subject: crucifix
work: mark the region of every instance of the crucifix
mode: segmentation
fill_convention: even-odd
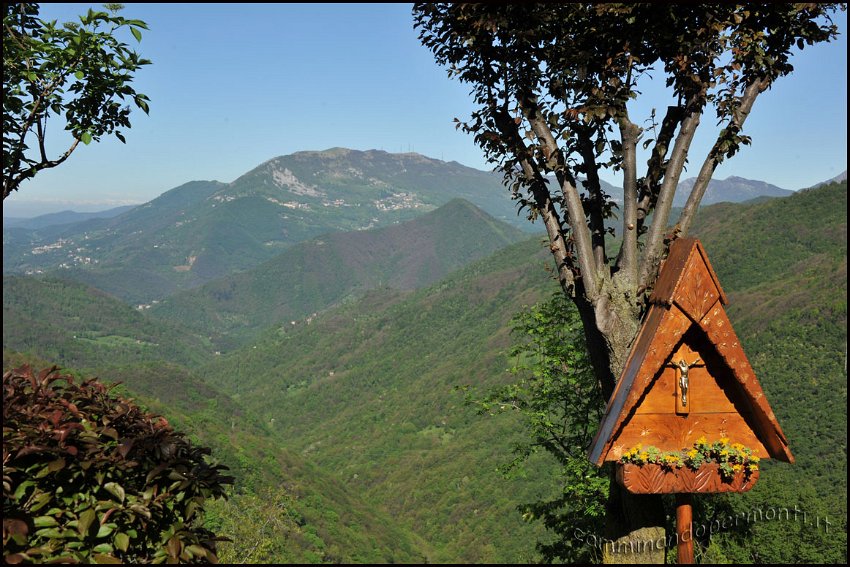
[[[676,381],[676,413],[681,414],[685,414],[689,413],[688,402],[688,397],[690,386],[689,370],[693,367],[702,364],[701,358],[697,357],[693,362],[689,363],[682,357],[676,362],[671,361],[669,365],[678,369],[679,375]]]

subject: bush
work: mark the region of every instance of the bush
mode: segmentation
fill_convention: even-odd
[[[59,374],[56,367],[35,373],[27,366],[3,374],[3,541],[5,562],[188,563],[216,562],[216,535],[200,526],[206,499],[224,497],[226,486],[233,478],[220,474],[226,467],[208,464],[209,449],[192,445],[183,434],[174,431],[164,418],[146,413],[129,400],[110,395],[108,387],[93,379],[78,384],[69,376]]]

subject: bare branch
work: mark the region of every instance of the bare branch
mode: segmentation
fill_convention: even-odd
[[[535,102],[528,97],[522,97],[520,105],[536,136],[542,143],[545,151],[550,159],[556,159],[558,166],[555,170],[564,198],[564,202],[567,215],[567,221],[573,232],[578,263],[583,280],[585,292],[589,301],[594,304],[599,294],[599,287],[598,277],[603,274],[596,270],[593,255],[590,230],[585,220],[586,216],[578,190],[567,174],[565,159],[550,129]]]
[[[42,161],[30,167],[23,170],[17,175],[6,180],[4,178],[4,193],[3,197],[4,199],[11,194],[15,187],[19,186],[22,181],[32,177],[38,172],[44,169],[55,167],[63,163],[73,152],[77,147],[80,141],[79,139],[74,139],[74,141],[66,152],[56,160]]]
[[[637,282],[637,202],[638,198],[637,179],[636,147],[640,131],[639,127],[632,123],[623,109],[623,114],[618,121],[621,135],[623,159],[624,184],[623,189],[623,239],[616,263],[620,274],[636,288]]]
[[[641,234],[644,222],[650,211],[655,207],[659,190],[659,182],[665,173],[665,160],[669,146],[678,127],[685,115],[683,106],[669,106],[662,122],[660,130],[653,146],[652,154],[647,164],[647,173],[640,188],[639,202],[637,208],[637,234]]]
[[[585,188],[588,192],[589,209],[587,212],[589,216],[589,228],[591,233],[593,252],[597,271],[602,271],[608,262],[605,247],[605,233],[603,209],[604,203],[602,195],[600,179],[598,173],[599,167],[597,163],[593,143],[590,135],[591,127],[579,127],[575,129],[579,140],[579,150],[585,165],[585,172],[587,176],[587,182]]]
[[[560,216],[551,197],[546,180],[534,162],[527,157],[530,153],[523,140],[516,123],[511,117],[508,111],[503,107],[493,111],[494,121],[502,134],[514,150],[525,179],[530,181],[529,188],[534,199],[535,206],[543,221],[550,242],[549,246],[555,260],[560,284],[566,293],[570,296],[575,296],[575,275],[576,267],[564,235]]]
[[[39,145],[39,149],[42,163],[48,161],[47,157],[44,143],[46,134],[45,129],[46,115],[41,119],[37,120],[37,136]]]
[[[723,133],[721,133],[708,155],[702,166],[677,224],[682,236],[686,236],[715,169],[723,158],[722,153],[719,149]],[[766,80],[756,80],[747,86],[740,100],[740,106],[730,122],[730,127],[736,133],[740,131],[745,121],[751,112],[754,102],[759,94],[768,88],[770,81]]]
[[[655,208],[654,215],[646,243],[640,273],[639,284],[640,288],[648,288],[657,271],[658,264],[663,253],[663,242],[676,189],[683,170],[690,145],[700,121],[702,108],[689,110],[688,115],[682,120],[679,132],[676,139],[670,159],[667,165]]]

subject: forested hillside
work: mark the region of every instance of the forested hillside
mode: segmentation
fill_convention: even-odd
[[[505,379],[508,318],[523,304],[538,300],[548,289],[537,242],[529,241],[464,270],[430,289],[392,301],[375,294],[367,301],[332,312],[307,327],[293,332],[280,325],[255,345],[224,358],[205,370],[205,375],[274,424],[295,447],[356,482],[370,498],[409,519],[413,529],[434,541],[452,557],[475,561],[522,560],[523,540],[506,511],[536,491],[546,490],[546,474],[506,482],[486,472],[509,459],[513,426],[472,417],[454,387],[465,384],[486,385]],[[842,440],[846,438],[846,387],[841,363],[846,325],[846,217],[846,185],[836,185],[754,205],[722,205],[706,208],[695,231],[701,237],[731,302],[731,317],[798,459],[797,466],[768,466],[762,483],[746,497],[731,501],[739,509],[785,504],[837,521],[837,535],[803,525],[762,524],[750,526],[753,534],[733,546],[733,537],[712,552],[748,560],[840,560],[846,552],[841,526],[846,525],[846,477]],[[794,529],[817,543],[819,551],[770,543],[782,530]],[[786,234],[795,243],[762,236],[775,232]],[[772,304],[762,293],[769,288],[779,293]],[[486,537],[501,525],[505,537]],[[784,258],[786,269],[776,270],[776,257]],[[758,542],[773,551],[755,551]],[[507,502],[499,494],[515,495]]]
[[[435,210],[414,219],[385,228],[365,231],[335,232],[291,247],[272,259],[251,270],[212,281],[200,288],[179,293],[152,306],[151,313],[158,317],[190,326],[215,337],[223,349],[234,343],[243,343],[265,328],[281,321],[300,322],[318,312],[344,301],[354,301],[367,290],[383,287],[404,290],[412,290],[434,283],[454,270],[528,236],[514,227],[497,220],[465,200],[455,199]]]
[[[230,183],[193,180],[117,217],[36,229],[4,228],[4,274],[47,273],[55,271],[98,288],[132,304],[149,304],[180,291],[256,266],[295,244],[329,233],[385,227],[421,216],[459,197],[470,201],[502,221],[524,227],[528,224],[515,214],[515,208],[498,175],[412,153],[402,154],[337,148],[320,152],[300,152],[266,161]]]
[[[516,506],[557,493],[556,465],[540,455],[515,477],[505,479],[497,469],[511,459],[512,444],[526,433],[512,417],[483,418],[464,403],[463,385],[483,389],[509,380],[507,350],[516,339],[509,331],[514,314],[558,289],[547,271],[551,259],[539,238],[531,238],[469,265],[423,290],[408,291],[381,286],[297,325],[279,319],[242,348],[216,357],[209,342],[74,284],[16,278],[4,280],[4,346],[125,381],[126,388],[212,446],[243,483],[229,510],[216,510],[212,520],[236,533],[240,528],[227,517],[280,535],[261,538],[266,561],[366,561],[520,562],[536,560],[534,541],[551,538],[537,522],[524,523]],[[702,504],[705,514],[773,512],[773,520],[749,521],[714,535],[705,560],[751,562],[846,562],[846,181],[759,203],[705,207],[694,226],[730,300],[729,315],[798,461],[795,465],[767,464],[758,485],[744,496],[712,497]],[[286,493],[268,492],[278,477]],[[165,357],[151,345],[169,342]],[[792,514],[777,521],[776,510],[785,508]],[[283,520],[279,510],[294,511]]]

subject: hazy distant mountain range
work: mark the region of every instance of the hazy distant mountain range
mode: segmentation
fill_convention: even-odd
[[[4,219],[3,273],[35,274],[61,270],[64,275],[96,287],[132,304],[146,304],[236,272],[251,269],[299,243],[336,231],[358,231],[389,226],[420,216],[460,197],[497,219],[527,231],[541,230],[516,212],[516,204],[502,184],[501,176],[413,153],[393,154],[378,150],[362,151],[335,148],[324,151],[304,151],[266,161],[229,184],[216,181],[193,181],[173,189],[141,206],[108,210],[98,214],[65,212],[23,221],[19,219]],[[782,197],[793,193],[763,182],[732,177],[711,182],[703,203],[707,205],[722,201],[740,202],[762,197]],[[686,191],[679,190],[675,204],[683,205]],[[605,189],[615,197],[620,191],[606,182]],[[681,190],[692,187],[692,178],[681,182]]]
[[[762,181],[752,180],[734,176],[731,176],[723,180],[712,179],[701,202],[701,207],[721,202],[743,202],[762,197],[786,197],[792,195],[793,191],[780,188],[776,186]],[[685,205],[690,192],[697,178],[688,178],[679,183],[674,200],[674,206],[681,207]]]
[[[845,181],[847,178],[847,170],[844,170],[843,172],[832,178],[826,181],[820,182],[812,187],[817,187],[831,183]]]
[[[58,225],[75,223],[97,218],[112,218],[133,209],[137,205],[129,205],[96,212],[77,212],[69,210],[37,216],[30,218],[3,217],[3,228],[22,228],[35,229],[48,227]]]

